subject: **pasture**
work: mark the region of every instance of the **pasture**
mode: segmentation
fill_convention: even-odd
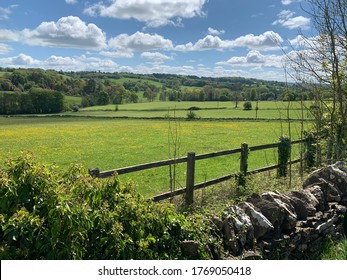
[[[186,118],[190,108],[196,108],[199,110],[193,110],[197,118],[213,118],[217,119],[230,118],[244,118],[279,119],[286,119],[288,116],[294,119],[307,118],[311,118],[308,108],[311,104],[311,102],[307,101],[302,104],[299,102],[278,102],[262,101],[258,103],[258,110],[255,110],[256,106],[256,102],[252,102],[253,110],[243,110],[243,102],[239,102],[238,107],[235,109],[235,102],[162,102],[138,103],[114,105],[98,106],[83,108],[74,115],[90,116],[121,117],[152,118],[150,117],[160,118],[164,118],[168,116],[173,116],[181,118]]]
[[[178,157],[185,156],[187,152],[193,151],[199,154],[236,148],[240,147],[241,143],[247,142],[250,146],[277,142],[282,133],[288,135],[288,125],[281,121],[207,121],[139,120],[131,119],[127,120],[107,118],[54,117],[0,117],[0,159],[1,165],[6,158],[17,156],[21,150],[28,150],[33,152],[38,161],[50,165],[54,163],[65,171],[73,163],[81,163],[87,168],[99,167],[101,171],[172,158],[175,146],[169,138],[170,131],[176,135],[179,142],[176,147]],[[137,183],[139,191],[146,196],[151,196],[169,190],[169,172],[168,167],[163,167],[120,176],[122,181],[130,179]],[[239,155],[232,155],[197,162],[196,183],[201,182],[237,171],[239,167]],[[271,150],[250,153],[249,170],[276,163],[276,150]],[[185,164],[180,164],[177,170],[177,188],[184,186]],[[291,122],[292,139],[300,139],[300,122]]]

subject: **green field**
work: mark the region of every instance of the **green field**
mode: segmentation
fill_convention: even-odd
[[[238,108],[235,108],[235,102],[163,102],[141,103],[115,105],[97,106],[84,108],[74,114],[77,115],[83,116],[124,117],[148,118],[155,117],[166,118],[168,115],[182,118],[186,118],[190,108],[195,107],[200,108],[194,112],[197,118],[214,118],[218,119],[225,118],[248,118],[252,119],[256,118],[269,119],[286,119],[288,114],[290,118],[299,119],[303,116],[305,118],[310,118],[310,115],[307,109],[311,102],[306,102],[301,106],[300,102],[273,102],[265,101],[258,103],[258,110],[243,110],[243,102],[239,103]],[[253,109],[256,107],[256,103],[252,102]]]
[[[187,152],[192,151],[198,154],[236,148],[243,142],[247,142],[250,146],[276,142],[281,134],[288,134],[287,126],[284,122],[276,121],[182,121],[176,122],[165,120],[123,120],[107,118],[102,119],[55,117],[2,117],[0,121],[0,163],[7,158],[17,156],[21,150],[28,150],[33,152],[39,162],[47,164],[55,163],[65,171],[72,163],[81,163],[88,168],[100,167],[101,171],[166,159],[174,157],[169,152],[168,134],[170,125],[174,131],[176,125],[180,142],[178,149],[180,156],[185,156]],[[154,195],[164,191],[168,191],[169,182],[168,167],[163,167],[121,176],[124,180],[131,178],[137,182],[140,192],[148,196]],[[201,182],[227,174],[238,170],[239,162],[238,161],[239,155],[232,155],[197,162],[196,182]],[[249,170],[276,162],[276,151],[269,150],[250,153]],[[300,123],[294,121],[291,125],[292,133],[292,139],[300,139]],[[178,173],[179,186],[184,186],[185,165],[181,163]]]
[[[80,105],[82,100],[82,98],[81,97],[69,96],[65,96],[64,101],[66,104],[66,105],[70,106],[75,105]]]

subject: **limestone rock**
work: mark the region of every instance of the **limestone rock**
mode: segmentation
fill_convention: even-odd
[[[341,194],[340,190],[335,187],[334,184],[331,183],[327,181],[323,178],[318,178],[316,183],[314,185],[310,185],[306,186],[304,183],[304,189],[305,189],[318,186],[319,187],[320,187],[323,193],[325,202],[326,204],[329,202],[337,202],[341,201]]]
[[[246,201],[250,202],[259,209],[262,214],[271,222],[274,227],[276,232],[279,232],[283,229],[290,229],[294,228],[297,220],[297,216],[294,207],[291,203],[289,197],[273,192],[266,192],[260,196],[255,194],[254,194]]]
[[[316,212],[316,206],[319,205],[319,202],[314,195],[307,190],[302,190],[298,191],[291,191],[288,195],[290,198],[295,209],[296,214],[298,219],[303,220],[310,216],[314,216]]]
[[[264,236],[268,233],[273,231],[275,229],[274,228],[271,222],[260,212],[256,210],[254,206],[250,203],[246,202],[243,202],[238,205],[245,211],[245,212],[250,218],[253,225],[254,231],[254,236],[257,240],[258,239]]]
[[[316,184],[321,182],[321,179],[328,183],[340,192],[340,195],[344,197],[347,196],[347,171],[346,164],[343,162],[338,162],[336,163],[328,166],[317,170],[311,173],[304,183],[304,188],[308,186]]]
[[[262,260],[263,258],[262,254],[260,254],[262,253],[256,250],[252,250],[254,251],[248,251],[244,252],[242,256],[242,260]]]
[[[233,213],[234,223],[235,233],[239,235],[243,235],[246,239],[246,242],[252,242],[254,237],[254,230],[250,217],[246,214],[244,210],[239,207],[235,205],[234,205],[229,208],[229,213]]]
[[[234,218],[230,215],[228,215],[223,221],[223,231],[222,229],[223,237],[224,247],[228,250],[234,255],[238,255],[240,254],[242,249],[239,243],[235,233],[234,224]]]
[[[318,201],[318,205],[315,206],[318,212],[319,211],[324,211],[325,207],[325,201],[324,194],[321,188],[320,187],[315,185],[316,186],[307,187],[306,190],[310,192],[317,200]]]

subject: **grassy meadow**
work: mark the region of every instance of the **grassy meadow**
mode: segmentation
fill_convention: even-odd
[[[241,118],[256,119],[286,119],[288,116],[293,119],[310,118],[310,114],[307,109],[311,102],[305,102],[302,107],[301,102],[273,102],[266,101],[258,103],[258,110],[255,111],[256,103],[252,102],[253,110],[243,110],[243,102],[239,102],[238,107],[235,109],[235,102],[162,102],[138,103],[114,105],[98,106],[89,107],[80,109],[79,112],[75,112],[74,115],[79,116],[119,117],[146,118],[165,118],[168,116],[180,118],[186,118],[190,108],[195,107],[200,109],[194,111],[196,118],[207,119]],[[69,111],[65,114],[71,114]]]
[[[56,164],[65,171],[72,163],[81,163],[88,168],[99,167],[101,171],[172,158],[174,146],[169,137],[170,132],[177,136],[179,142],[176,148],[179,156],[185,156],[187,152],[193,151],[199,154],[241,147],[241,143],[246,142],[251,146],[276,142],[282,134],[288,134],[288,125],[281,121],[208,121],[200,120],[189,121],[125,119],[67,117],[52,116],[54,117],[0,117],[0,165],[7,158],[17,156],[21,150],[28,150],[33,152],[38,161],[47,164]],[[146,196],[151,196],[169,190],[169,167],[162,167],[120,176],[122,180],[134,180],[138,185],[139,191]],[[239,167],[239,155],[231,155],[207,160],[197,161],[196,182],[201,182],[237,171]],[[276,162],[276,150],[267,150],[251,153],[249,159],[249,169],[265,166]],[[177,170],[177,188],[184,187],[185,179],[185,164],[180,164]],[[300,122],[291,122],[292,139],[300,139]]]

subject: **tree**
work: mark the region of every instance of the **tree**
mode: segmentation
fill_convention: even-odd
[[[83,89],[84,96],[85,95],[91,94],[95,92],[97,87],[97,83],[95,79],[89,79],[87,83]]]
[[[235,108],[238,108],[238,104],[241,99],[242,101],[242,93],[238,91],[234,91],[232,94],[232,100],[235,101]]]
[[[313,38],[301,34],[299,47],[287,55],[292,77],[309,85],[314,96],[314,105],[315,127],[318,141],[324,141],[327,148],[327,157],[328,161],[343,159],[346,153],[347,135],[347,78],[346,74],[347,68],[347,0],[306,0],[309,5],[306,11],[310,16],[316,30],[317,35]],[[317,109],[323,113],[323,118],[321,114],[315,114]],[[329,100],[326,99],[326,92],[328,91]]]
[[[38,88],[32,88],[29,92],[29,96],[32,106],[32,111],[31,113],[41,114],[42,113],[58,113],[64,110],[64,96],[61,92]]]

